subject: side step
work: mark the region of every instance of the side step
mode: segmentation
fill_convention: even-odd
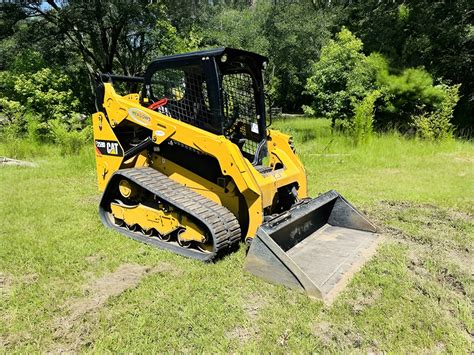
[[[330,302],[345,285],[353,274],[364,264],[375,251],[379,236],[376,232],[376,227],[339,194],[332,190],[316,198],[304,201],[286,212],[263,224],[258,230],[248,252],[244,269],[272,283],[282,284],[288,287],[304,290],[311,297],[321,299]]]

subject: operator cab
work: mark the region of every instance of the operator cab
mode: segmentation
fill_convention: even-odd
[[[142,105],[166,115],[219,135],[223,135],[239,146],[243,155],[255,165],[260,165],[264,156],[266,156],[266,125],[264,91],[262,71],[268,62],[267,58],[251,52],[229,48],[214,49],[162,57],[152,62],[145,72],[143,90],[141,96]]]

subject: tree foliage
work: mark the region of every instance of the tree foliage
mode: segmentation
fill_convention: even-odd
[[[376,74],[379,66],[385,66],[383,59],[374,54],[368,57],[364,55],[362,51],[363,45],[361,40],[357,38],[348,30],[344,28],[336,35],[335,40],[330,40],[328,44],[322,48],[320,58],[313,63],[310,75],[306,84],[306,92],[312,96],[313,100],[312,106],[317,115],[331,118],[335,124],[337,120],[344,121],[350,119],[353,114],[354,104],[359,101],[370,91],[375,89]]]
[[[230,46],[258,52],[271,58],[265,74],[267,90],[275,104],[287,112],[309,112],[346,122],[352,121],[360,104],[376,89],[381,93],[374,102],[374,127],[381,130],[393,125],[404,131],[426,131],[428,127],[440,126],[445,131],[474,127],[473,70],[474,33],[472,4],[470,0],[446,1],[378,1],[336,2],[308,0],[139,0],[128,1],[113,0],[48,0],[0,4],[0,122],[8,122],[12,117],[25,123],[29,112],[41,117],[75,117],[71,112],[91,113],[94,109],[93,74],[97,71],[139,76],[154,57],[216,46]],[[58,95],[49,95],[56,90]]]
[[[415,1],[387,1],[369,0],[352,3],[347,9],[346,25],[363,41],[368,52],[377,51],[389,58],[391,65],[401,70],[408,67],[423,67],[436,78],[441,78],[450,84],[461,84],[459,89],[461,101],[457,108],[454,124],[463,127],[474,127],[474,103],[473,99],[474,83],[474,15],[472,0],[440,1],[419,0]]]
[[[77,126],[79,115],[78,111],[79,107],[79,101],[71,89],[71,85],[70,78],[62,73],[56,72],[49,68],[43,68],[34,73],[22,74],[3,73],[6,84],[11,86],[7,89],[10,93],[8,97],[0,97],[0,104],[3,108],[5,115],[5,120],[10,126],[10,133],[14,133],[19,136],[26,135],[34,136],[38,140],[43,141],[52,138],[52,128],[51,123],[54,121],[66,127],[77,128],[83,128],[82,125]]]
[[[56,35],[60,35],[73,45],[91,70],[95,69],[104,72],[112,72],[117,66],[125,75],[134,75],[139,73],[150,58],[150,54],[164,54],[171,53],[179,47],[178,37],[174,28],[167,17],[165,6],[145,0],[127,1],[90,1],[69,0],[65,6],[61,6],[53,0],[47,0],[50,10],[44,10],[40,2],[24,5],[25,11],[32,16],[40,17],[42,21],[55,27]]]
[[[451,120],[454,108],[459,98],[458,93],[459,86],[451,86],[444,84],[435,85],[432,77],[426,70],[415,68],[407,68],[398,74],[390,72],[388,62],[377,53],[364,55],[362,41],[344,28],[322,49],[320,58],[312,65],[312,73],[307,81],[306,90],[313,98],[312,110],[317,115],[331,118],[334,126],[353,132],[357,142],[365,140],[366,132],[370,135],[368,124],[372,125],[372,115],[375,128],[380,130],[392,128],[405,132],[415,129],[418,134],[423,137],[441,139],[450,135],[452,131]],[[367,120],[363,120],[362,115],[367,115]]]

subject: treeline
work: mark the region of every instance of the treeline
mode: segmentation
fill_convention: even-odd
[[[393,128],[431,138],[441,138],[454,132],[471,135],[473,127],[474,87],[473,65],[474,33],[472,4],[471,0],[443,1],[418,0],[414,1],[371,0],[365,1],[270,0],[119,0],[58,1],[51,0],[44,2],[20,2],[16,4],[1,4],[0,31],[0,125],[12,135],[29,135],[41,140],[59,139],[61,132],[74,131],[87,125],[86,115],[94,111],[93,77],[96,71],[139,76],[153,57],[217,46],[230,46],[258,52],[271,58],[266,73],[267,90],[275,105],[287,112],[304,112],[310,115],[332,118],[335,126],[363,137],[367,130]]]

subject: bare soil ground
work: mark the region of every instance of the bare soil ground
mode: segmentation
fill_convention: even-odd
[[[84,287],[84,297],[74,300],[68,301],[64,306],[67,311],[67,315],[57,318],[53,321],[54,325],[54,337],[56,341],[53,348],[48,351],[53,353],[74,352],[87,343],[87,339],[90,332],[90,326],[97,318],[97,313],[106,303],[111,297],[116,297],[130,289],[135,288],[146,275],[171,271],[169,265],[165,264],[152,267],[135,264],[123,264],[114,271],[92,281]],[[84,320],[85,316],[87,319],[86,323]]]

